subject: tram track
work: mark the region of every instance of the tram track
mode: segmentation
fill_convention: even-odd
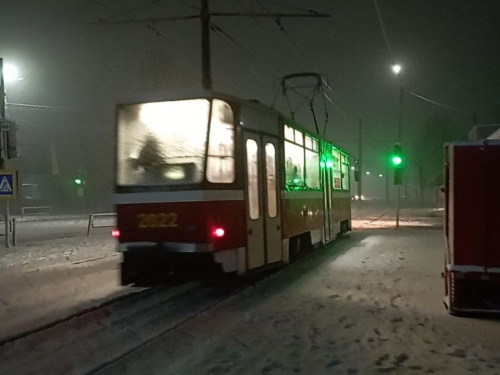
[[[380,221],[384,218],[386,217],[389,218],[389,216],[390,210],[385,210],[384,212],[378,215],[374,218],[372,218],[369,220],[369,224],[372,224],[378,221]]]
[[[148,344],[158,339],[238,293],[251,284],[248,280],[228,282],[213,280],[204,282],[193,281],[151,288],[131,295],[127,295],[61,319],[38,329],[25,332],[3,341],[0,346],[0,360],[3,370],[7,373],[27,374],[54,373],[81,374],[89,375],[96,374],[126,357]],[[38,363],[37,369],[24,368],[23,363]],[[73,353],[84,353],[77,356]]]

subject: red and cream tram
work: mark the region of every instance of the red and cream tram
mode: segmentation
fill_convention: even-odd
[[[337,235],[351,230],[351,214],[349,186],[350,166],[347,153],[274,110],[256,102],[243,100],[225,95],[205,92],[201,95],[187,95],[181,98],[154,98],[138,103],[117,105],[116,186],[115,202],[118,228],[113,232],[119,243],[119,250],[123,253],[122,284],[132,283],[151,267],[156,270],[169,269],[168,262],[187,253],[208,256],[221,265],[222,271],[243,274],[287,262],[302,249],[333,240]]]

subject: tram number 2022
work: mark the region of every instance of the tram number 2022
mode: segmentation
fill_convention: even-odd
[[[156,213],[154,214],[137,214],[138,224],[138,228],[150,228],[161,227],[165,228],[170,227],[178,227],[177,221],[177,217],[178,218],[176,213]]]

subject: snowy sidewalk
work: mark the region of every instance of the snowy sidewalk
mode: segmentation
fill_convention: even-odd
[[[83,237],[64,238],[47,241],[41,241],[27,245],[13,246],[8,248],[0,247],[0,275],[9,273],[30,272],[50,267],[66,265],[98,258],[102,258],[107,256],[116,255],[116,240],[108,234],[88,237]]]

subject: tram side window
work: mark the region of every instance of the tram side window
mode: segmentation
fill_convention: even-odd
[[[349,182],[349,159],[347,155],[343,154],[341,155],[342,159],[341,171],[342,181],[342,190],[348,190],[350,189]]]
[[[276,150],[274,144],[268,142],[265,147],[266,159],[266,176],[267,198],[267,204],[268,216],[272,218],[277,217],[277,194],[276,171]]]
[[[320,164],[318,150],[318,141],[310,136],[306,135],[305,137],[306,157],[306,187],[313,189],[320,189],[320,173],[319,166]]]
[[[332,150],[333,164],[333,180],[334,182],[333,186],[335,190],[341,190],[342,188],[341,166],[341,162],[340,151],[334,149]]]
[[[258,145],[256,141],[252,139],[248,139],[246,144],[247,158],[247,187],[248,193],[249,215],[250,219],[254,220],[259,219],[260,215],[259,202],[259,187],[258,164]]]
[[[304,148],[300,146],[287,141],[285,141],[285,170],[286,182],[287,186],[294,187],[304,187]]]
[[[293,128],[285,124],[284,129],[284,133],[285,139],[300,145],[304,147],[304,140],[303,133],[299,130]]]
[[[289,140],[293,142],[295,139],[295,129],[289,126],[285,125],[284,128],[284,135],[285,139]]]
[[[225,102],[220,100],[214,99],[212,105],[212,111],[210,128],[206,176],[208,181],[214,183],[232,183],[235,179],[234,137],[234,116],[231,107]]]

